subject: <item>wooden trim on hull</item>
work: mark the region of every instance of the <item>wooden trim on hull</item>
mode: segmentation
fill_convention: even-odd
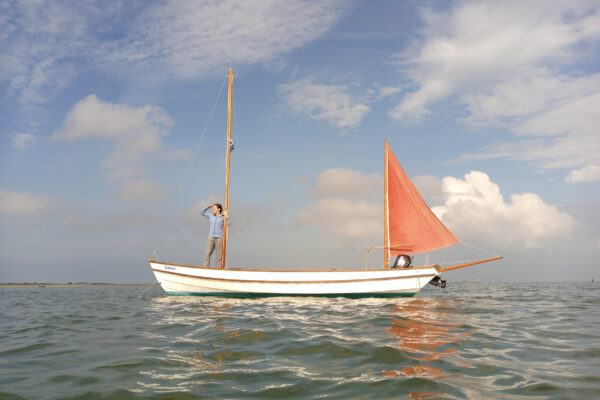
[[[372,272],[381,271],[390,271],[394,269],[376,268],[338,269],[327,269],[283,270],[263,269],[241,268],[233,268],[229,267],[225,270],[238,271],[247,271],[283,273],[294,272],[330,272],[334,273],[361,272],[368,271]],[[150,264],[165,265],[180,267],[211,270],[218,271],[222,271],[222,268],[198,266],[179,264],[149,259]],[[429,266],[411,267],[410,270],[415,270],[435,268],[439,267],[439,264]]]
[[[303,294],[281,293],[261,293],[239,292],[168,292],[166,293],[172,296],[209,296],[216,297],[239,298],[253,298],[276,297],[308,297],[331,298],[341,297],[354,299],[365,298],[381,298],[404,297],[412,297],[418,292],[383,292],[379,293],[375,292],[371,293],[350,293],[328,294]]]
[[[327,284],[350,283],[376,281],[397,280],[420,278],[418,279],[427,278],[431,279],[437,275],[435,274],[412,275],[376,278],[357,279],[335,280],[329,280],[319,281],[315,280],[307,281],[286,281],[264,280],[252,280],[234,279],[210,277],[177,273],[178,272],[166,271],[152,268],[153,271],[165,274],[169,274],[173,275],[206,280],[223,281],[229,282],[250,283],[273,284]]]

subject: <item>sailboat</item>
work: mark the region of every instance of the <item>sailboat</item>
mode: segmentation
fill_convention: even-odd
[[[501,256],[443,268],[438,265],[422,266],[411,266],[412,255],[456,245],[460,241],[431,211],[396,159],[386,140],[385,145],[384,201],[384,246],[367,248],[367,261],[364,269],[271,270],[226,267],[227,223],[224,223],[222,266],[212,267],[184,265],[149,258],[151,269],[164,291],[171,295],[195,295],[241,297],[264,296],[327,296],[368,297],[413,296],[429,283],[445,288],[445,282],[440,276],[441,272],[500,259]],[[231,144],[231,115],[233,72],[229,69],[229,82],[226,175],[224,210],[229,210],[229,179]],[[376,248],[384,251],[384,266],[377,268],[368,268],[368,253]]]

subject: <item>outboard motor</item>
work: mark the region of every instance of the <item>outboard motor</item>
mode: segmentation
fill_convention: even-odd
[[[398,255],[392,267],[393,268],[409,268],[411,265],[412,261],[412,257],[408,255]]]
[[[429,283],[437,287],[441,287],[442,289],[446,288],[446,280],[441,279],[440,276],[435,276]]]

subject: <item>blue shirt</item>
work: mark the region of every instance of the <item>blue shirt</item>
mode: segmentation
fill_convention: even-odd
[[[207,211],[213,207],[211,206],[207,206],[200,212],[203,216],[209,219],[210,224],[209,237],[215,237],[213,238],[223,237],[223,233],[224,217],[222,214],[220,216],[216,216],[212,211]],[[228,217],[227,221],[227,225],[231,227],[231,223]]]

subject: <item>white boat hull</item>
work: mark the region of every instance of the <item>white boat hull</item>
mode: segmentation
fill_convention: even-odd
[[[439,273],[435,267],[417,267],[404,269],[354,270],[286,271],[271,270],[223,269],[189,266],[150,260],[152,270],[161,286],[168,294],[175,295],[257,296],[281,295],[286,296],[339,296],[362,297],[387,296],[413,296]]]

